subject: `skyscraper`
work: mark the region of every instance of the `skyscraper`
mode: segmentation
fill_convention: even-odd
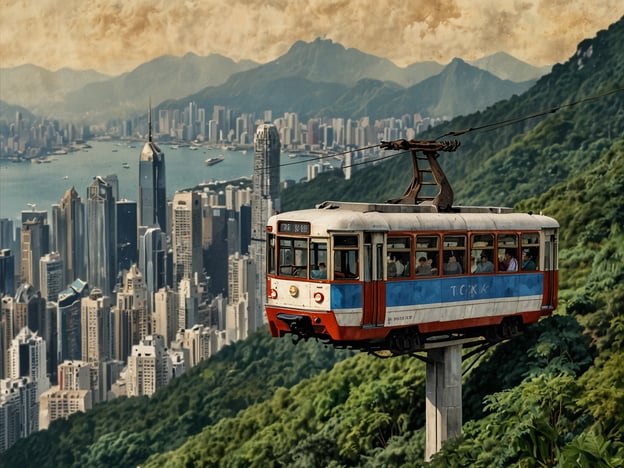
[[[138,233],[137,226],[137,202],[123,199],[117,202],[117,254],[118,262],[117,271],[129,270],[133,264],[138,263],[138,246],[137,237]]]
[[[18,379],[24,377],[30,377],[37,385],[37,397],[50,388],[50,383],[46,374],[46,343],[41,337],[31,331],[28,327],[24,327],[12,341],[8,351],[8,379]]]
[[[78,360],[82,359],[82,338],[81,315],[81,299],[86,296],[88,289],[88,284],[80,280],[75,280],[68,288],[60,293],[58,298],[57,321],[58,332],[57,337],[58,342],[57,346],[58,358],[58,362],[62,362],[65,360]]]
[[[145,337],[139,344],[133,346],[131,355],[128,359],[127,394],[131,396],[151,395],[168,383],[171,377],[171,362],[166,349],[163,336],[158,335]]]
[[[49,226],[47,220],[47,211],[36,211],[22,211],[21,250],[21,281],[30,283],[38,291],[40,287],[39,280],[39,261],[42,256],[49,252]]]
[[[147,303],[148,311],[153,312],[154,293],[167,284],[167,250],[165,233],[158,227],[141,227],[139,241],[139,261],[138,266],[143,275],[147,292]]]
[[[165,156],[163,151],[153,142],[152,137],[151,109],[150,107],[149,124],[149,133],[148,140],[144,145],[143,149],[140,155],[139,168],[139,197],[138,201],[139,225],[148,227],[159,226],[163,233],[168,233],[168,228],[166,216],[167,212],[165,168]]]
[[[0,249],[0,297],[5,294],[12,296],[15,292],[15,258],[13,255],[11,250],[7,248],[8,249]]]
[[[64,263],[58,252],[51,252],[41,257],[40,262],[40,288],[42,297],[47,301],[57,302],[58,298],[58,294],[63,290],[66,285],[64,275]]]
[[[88,254],[87,259],[88,269],[87,280],[90,286],[101,289],[106,296],[111,294],[115,283],[117,262],[116,257],[117,246],[116,235],[116,205],[112,186],[101,177],[97,176],[87,190],[87,224]]]
[[[129,270],[125,271],[122,284],[117,294],[116,305],[113,309],[114,339],[114,359],[125,362],[130,354],[133,346],[152,333],[151,328],[151,314],[147,311],[146,296],[146,290],[142,274],[134,264]]]
[[[58,205],[53,205],[52,210],[54,249],[59,253],[64,262],[64,277],[66,282],[71,282],[78,278],[86,279],[85,248],[86,237],[85,233],[84,204],[73,186],[72,188],[66,191],[63,197]]]
[[[174,273],[174,283],[176,287],[183,278],[193,279],[195,273],[202,273],[202,237],[201,196],[195,192],[190,191],[186,192],[175,192],[173,200],[172,240]]]
[[[254,169],[253,178],[251,239],[250,254],[256,265],[256,293],[255,310],[257,323],[262,323],[264,316],[263,306],[265,302],[266,292],[266,284],[264,276],[266,256],[265,241],[265,232],[267,219],[280,209],[279,191],[280,171],[280,154],[281,146],[277,129],[274,125],[265,123],[259,126],[255,134],[254,149]]]
[[[83,298],[81,302],[82,354],[82,360],[91,365],[91,385],[95,404],[105,400],[107,391],[104,372],[106,362],[112,358],[112,343],[110,298],[102,293],[100,289],[93,289],[87,298]]]

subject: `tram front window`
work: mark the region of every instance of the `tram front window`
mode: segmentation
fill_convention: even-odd
[[[307,278],[307,260],[308,256],[307,239],[298,239],[279,237],[279,256],[278,260],[279,266],[279,274],[287,276],[295,276]]]

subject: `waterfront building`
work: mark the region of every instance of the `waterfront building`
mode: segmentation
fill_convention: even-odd
[[[280,156],[281,146],[277,129],[273,124],[265,124],[258,126],[255,136],[254,145],[254,166],[253,179],[251,237],[250,255],[256,266],[256,288],[255,311],[257,321],[262,321],[264,317],[263,305],[266,297],[266,283],[263,279],[266,262],[265,234],[266,222],[271,215],[280,210],[280,166]]]
[[[103,177],[97,176],[87,190],[87,250],[88,254],[87,259],[88,268],[87,280],[90,286],[100,289],[107,296],[112,293],[115,279],[117,262],[116,257],[117,248],[116,231],[116,205],[112,186]]]
[[[138,226],[142,226],[151,227],[158,226],[164,234],[168,232],[167,215],[166,185],[165,168],[165,154],[153,140],[152,133],[151,108],[150,110],[149,121],[148,141],[144,145],[140,155],[139,170]]]
[[[78,278],[86,278],[85,247],[86,236],[85,227],[85,208],[80,197],[74,187],[66,191],[59,204],[52,205],[53,234],[54,246],[54,250],[59,253],[64,263],[64,277],[66,282],[71,282]]]

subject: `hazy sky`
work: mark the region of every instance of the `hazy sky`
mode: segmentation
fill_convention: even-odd
[[[567,60],[575,51],[577,43],[624,16],[624,0],[271,0],[0,0],[0,68],[30,63],[54,70],[64,67],[95,70],[115,76],[163,54],[182,55],[188,52],[204,55],[218,53],[236,60],[249,59],[263,63],[281,56],[297,40],[311,41],[318,37],[325,37],[348,47],[389,59],[400,66],[431,59],[446,65],[453,57],[474,59],[502,50],[534,65],[547,65]]]

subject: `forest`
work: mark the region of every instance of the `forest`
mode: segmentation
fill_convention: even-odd
[[[407,356],[383,359],[364,353],[334,349],[313,341],[294,344],[288,339],[271,339],[266,329],[228,347],[163,388],[151,398],[122,398],[52,424],[50,428],[18,442],[0,458],[0,466],[158,466],[325,467],[432,466],[523,467],[546,466],[614,467],[624,465],[624,19],[580,43],[576,54],[537,82],[530,90],[481,112],[457,118],[423,137],[431,139],[450,132],[542,113],[537,117],[458,136],[462,144],[457,153],[440,156],[456,194],[455,203],[513,206],[517,211],[541,212],[557,219],[562,227],[559,242],[559,306],[555,314],[528,328],[522,336],[496,345],[483,354],[463,360],[463,435],[447,442],[428,464],[424,462],[425,378],[423,361]],[[407,154],[359,171],[347,182],[338,171],[321,174],[315,181],[286,189],[281,195],[286,209],[309,207],[326,200],[384,201],[399,196],[409,182],[411,162]]]

